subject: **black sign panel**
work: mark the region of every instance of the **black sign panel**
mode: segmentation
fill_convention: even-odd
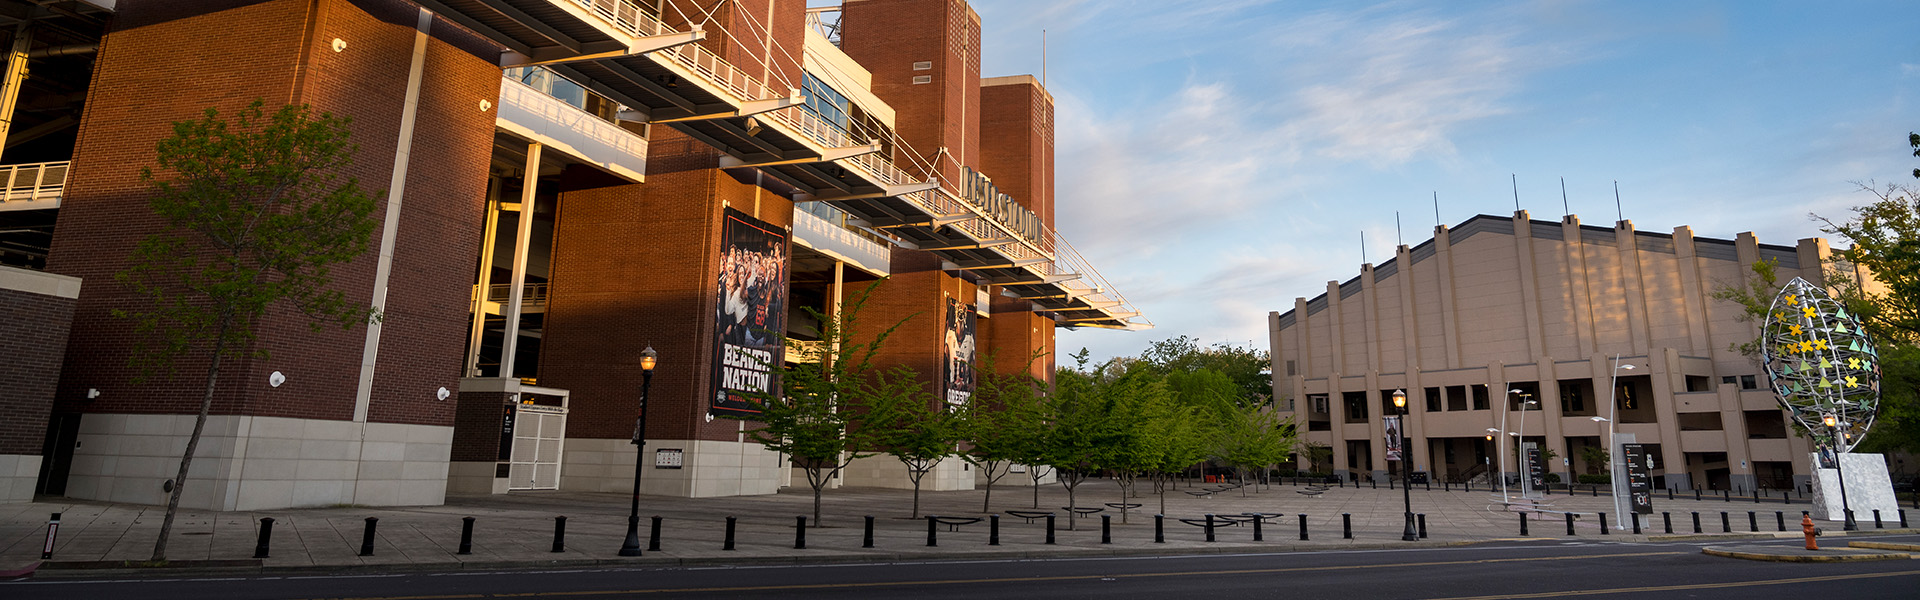
[[[1638,514],[1651,514],[1653,510],[1652,503],[1651,456],[1642,444],[1623,444],[1620,448],[1626,462],[1626,478],[1630,501],[1633,511]]]
[[[1544,471],[1539,449],[1530,445],[1526,450],[1526,467],[1531,489],[1540,490],[1546,487]]]
[[[498,450],[498,461],[511,461],[515,425],[518,405],[513,403],[505,403],[503,407],[503,413]]]

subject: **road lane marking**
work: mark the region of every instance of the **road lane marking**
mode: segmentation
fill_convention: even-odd
[[[1641,552],[1629,553],[1503,558],[1407,563],[1194,571],[1122,574],[1102,573],[1098,574],[965,579],[924,580],[716,587],[557,591],[513,593],[490,593],[336,598],[331,600],[455,600],[497,598],[534,598],[621,595],[761,592],[791,590],[929,586],[994,583],[1023,583],[1084,580],[1091,582],[1113,577],[1122,579],[1288,573],[1293,572],[1439,566],[1654,556],[1691,555],[1691,552]]]
[[[1448,598],[1432,600],[1499,600],[1570,597],[1577,596],[1705,589],[1731,587],[1743,587],[1824,582],[1891,577],[1910,575],[1920,575],[1920,570],[1872,573],[1765,580],[1760,580],[1636,587],[1512,594],[1505,594]]]

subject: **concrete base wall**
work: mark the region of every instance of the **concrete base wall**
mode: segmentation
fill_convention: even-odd
[[[649,464],[642,477],[642,494],[684,497],[708,497],[774,494],[785,476],[781,471],[785,464],[780,455],[766,450],[761,444],[749,441],[669,440],[648,440],[646,454]],[[568,438],[565,445],[561,473],[561,490],[631,493],[636,450],[628,439]],[[651,464],[655,453],[664,449],[680,449],[683,453],[683,466],[677,469],[656,467]]]
[[[42,457],[37,455],[0,455],[0,503],[24,503],[33,501],[38,475],[42,462]]]
[[[1036,467],[1020,465],[1020,472],[1010,472],[1008,467],[1000,467],[999,472],[1006,474],[993,485],[997,487],[1031,487],[1036,484],[1045,485],[1057,483],[1054,470],[1049,467],[1038,467],[1046,473],[1036,481],[1031,475],[1030,471]],[[986,484],[986,473],[979,469],[974,469],[975,489],[984,488]]]
[[[854,460],[845,471],[845,485],[852,487],[874,487],[898,489],[913,489],[913,483],[908,477],[908,470],[902,462],[888,454]],[[922,478],[920,490],[925,491],[975,490],[976,476],[970,464],[955,458],[949,458],[938,463]]]
[[[1853,509],[1855,521],[1869,527],[1875,510],[1880,510],[1884,521],[1898,522],[1898,502],[1892,486],[1884,455],[1876,454],[1847,453],[1839,455],[1841,470],[1844,470],[1845,490],[1845,506]],[[1844,522],[1841,488],[1842,473],[1835,469],[1816,468],[1817,481],[1814,487],[1812,518]],[[1810,463],[1817,466],[1819,462],[1817,454],[1813,454]]]
[[[375,506],[439,505],[445,501],[452,427],[269,417],[209,416],[182,498],[182,507],[212,510],[260,510],[352,504]],[[195,420],[193,415],[86,414],[81,421],[66,493],[73,498],[155,505],[165,504],[168,496],[161,485],[175,476]]]

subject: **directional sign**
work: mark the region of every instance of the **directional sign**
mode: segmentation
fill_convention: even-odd
[[[1649,514],[1653,512],[1652,503],[1651,456],[1642,444],[1622,444],[1621,449],[1626,461],[1627,484],[1633,511],[1638,514]]]

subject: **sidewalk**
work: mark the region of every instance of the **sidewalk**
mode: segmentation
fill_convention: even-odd
[[[248,572],[435,570],[622,564],[666,565],[777,562],[831,562],[1135,554],[1265,552],[1452,545],[1519,538],[1519,516],[1500,507],[1498,493],[1413,489],[1413,511],[1427,515],[1428,540],[1401,542],[1403,501],[1401,490],[1334,488],[1314,496],[1291,484],[1225,491],[1200,499],[1183,492],[1209,486],[1184,487],[1166,493],[1165,543],[1154,543],[1153,517],[1160,503],[1145,483],[1126,522],[1111,508],[1112,544],[1101,544],[1100,517],[1080,518],[1070,531],[1065,491],[1058,485],[1042,486],[1039,506],[1056,513],[1056,544],[1045,545],[1045,519],[1027,523],[1006,510],[1034,510],[1031,487],[996,487],[992,506],[1000,517],[1000,546],[988,545],[988,521],[938,531],[938,547],[928,547],[926,520],[908,519],[912,491],[865,488],[829,489],[822,504],[826,527],[807,529],[805,549],[795,549],[795,516],[811,515],[811,492],[803,487],[768,496],[689,499],[642,496],[641,505],[643,545],[651,516],[663,517],[661,549],[636,559],[616,556],[624,537],[629,497],[617,494],[543,492],[490,496],[449,496],[444,506],[387,508],[341,507],[251,512],[180,511],[167,554],[174,562],[223,561],[199,566]],[[0,573],[38,562],[50,512],[63,513],[54,559],[37,576],[99,576],[117,572],[98,563],[147,560],[164,511],[156,507],[87,502],[40,502],[0,506]],[[1651,530],[1638,537],[1615,530],[1602,537],[1594,512],[1611,510],[1611,499],[1583,494],[1547,496],[1541,510],[1582,513],[1575,524],[1578,540],[1632,541],[1691,538],[1691,511],[1699,511],[1708,538],[1721,538],[1719,512],[1728,511],[1734,538],[1753,538],[1745,513],[1754,510],[1763,536],[1775,529],[1774,510],[1785,511],[1791,522],[1807,504],[1656,498]],[[983,491],[923,492],[921,514],[981,518]],[[1263,529],[1264,541],[1253,542],[1251,526],[1217,527],[1215,543],[1205,542],[1203,529],[1176,520],[1247,512],[1284,513]],[[1081,507],[1120,501],[1119,488],[1110,480],[1091,480],[1076,493]],[[1529,515],[1531,539],[1569,539],[1562,514]],[[275,518],[269,559],[253,560],[259,518]],[[477,518],[471,555],[456,555],[463,517]],[[367,516],[379,518],[372,556],[358,556]],[[735,551],[722,550],[726,516],[738,517]],[[567,516],[563,552],[553,552],[555,516]],[[862,548],[863,515],[875,516],[874,548]],[[1661,535],[1659,510],[1673,512],[1675,537]],[[1351,514],[1353,539],[1342,538],[1342,513]],[[1300,541],[1299,515],[1306,514],[1310,540]],[[1886,532],[1898,526],[1898,516],[1887,515]]]

